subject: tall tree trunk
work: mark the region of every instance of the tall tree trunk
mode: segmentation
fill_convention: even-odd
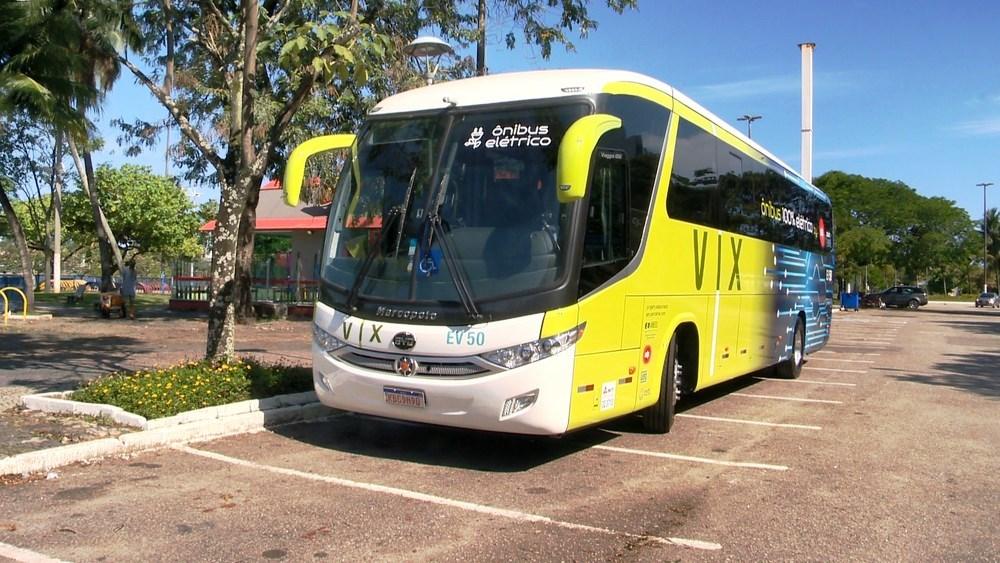
[[[235,293],[236,251],[240,220],[245,202],[248,183],[244,181],[238,181],[233,184],[221,186],[220,205],[215,228],[212,234],[212,254],[211,279],[206,357],[214,359],[230,358],[235,355]],[[236,177],[235,173],[228,177]]]
[[[113,288],[113,276],[115,269],[123,271],[123,260],[115,238],[102,209],[97,191],[91,152],[84,152],[82,158],[74,139],[70,135],[69,140],[70,151],[80,179],[81,185],[89,200],[97,234],[101,265],[101,291],[107,291]]]
[[[166,51],[165,68],[163,88],[167,96],[172,96],[172,91],[173,80],[175,69],[175,41],[173,27],[172,0],[163,0],[165,43]],[[164,175],[169,177],[170,153],[170,127],[168,122],[166,130],[164,161]]]
[[[251,324],[255,317],[252,301],[253,269],[253,259],[255,235],[256,209],[259,201],[260,186],[262,182],[262,178],[251,178],[248,190],[247,199],[242,215],[237,243],[236,284],[236,321],[242,324]]]
[[[28,249],[27,240],[18,218],[15,214],[10,199],[4,190],[0,189],[0,206],[7,217],[9,226],[14,238],[20,259],[22,273],[25,283],[25,293],[27,300],[27,306],[29,311],[33,310],[34,306],[34,279],[32,267],[31,256]]]
[[[52,265],[52,279],[49,288],[51,292],[61,293],[61,269],[62,253],[61,249],[62,235],[61,215],[62,211],[62,191],[63,171],[62,132],[58,132],[55,136],[53,171],[52,198],[53,236],[52,252],[53,256]]]
[[[237,252],[242,216],[247,204],[247,197],[255,177],[258,188],[263,171],[263,163],[258,161],[253,138],[256,121],[253,96],[256,79],[256,55],[258,44],[259,5],[258,0],[242,0],[243,20],[243,37],[242,70],[240,96],[234,99],[230,130],[230,138],[239,135],[239,157],[226,159],[236,166],[231,175],[227,174],[228,186],[222,186],[219,215],[213,236],[212,279],[208,334],[206,353],[209,358],[229,358],[235,355],[235,343]]]

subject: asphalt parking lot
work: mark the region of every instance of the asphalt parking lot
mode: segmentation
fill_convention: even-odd
[[[665,436],[643,434],[635,417],[558,439],[533,439],[415,426],[337,413],[324,422],[296,425],[58,470],[58,477],[0,486],[0,557],[48,557],[72,561],[359,560],[823,560],[996,560],[1000,551],[1000,408],[1000,311],[975,309],[969,304],[933,305],[917,311],[836,312],[832,343],[809,359],[800,380],[777,380],[758,374],[702,393],[683,404],[674,431]]]

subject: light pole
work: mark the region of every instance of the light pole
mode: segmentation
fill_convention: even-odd
[[[983,221],[984,243],[984,283],[983,292],[988,292],[988,278],[987,274],[988,270],[988,239],[987,235],[988,231],[987,218],[987,211],[986,188],[993,185],[993,182],[976,183],[976,185],[983,188],[984,214]]]
[[[755,115],[745,114],[738,118],[737,117],[738,121],[747,121],[747,137],[752,139],[751,130],[751,123],[757,120],[762,119],[762,115]]]

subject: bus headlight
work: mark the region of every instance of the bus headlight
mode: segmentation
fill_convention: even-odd
[[[534,341],[496,350],[480,355],[484,360],[508,369],[512,369],[547,358],[564,350],[577,342],[583,335],[586,322],[577,327],[550,337],[539,339]]]
[[[326,352],[331,352],[345,346],[345,342],[342,341],[318,326],[314,324],[313,327],[313,339],[317,346]]]

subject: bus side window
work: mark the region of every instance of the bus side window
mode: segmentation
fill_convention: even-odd
[[[584,295],[595,289],[620,271],[630,257],[628,249],[628,217],[629,213],[628,190],[628,170],[624,152],[598,148],[588,202],[586,229],[584,235],[583,261],[580,283],[580,294]]]
[[[716,214],[718,177],[716,167],[716,137],[689,121],[682,119],[679,124],[675,151],[667,200],[667,213],[672,218],[707,226],[717,226]]]

